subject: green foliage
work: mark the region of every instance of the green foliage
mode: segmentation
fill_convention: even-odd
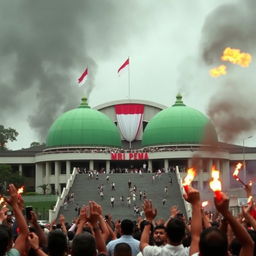
[[[6,128],[2,125],[0,125],[0,150],[6,150],[6,143],[9,141],[15,141],[17,136],[18,136],[18,132],[15,129],[11,128]]]
[[[34,147],[42,145],[39,143],[41,142],[32,142],[30,145],[30,147]]]
[[[0,166],[0,184],[2,184],[2,186],[10,184],[14,184],[17,187],[19,187],[23,185],[24,183],[24,178],[17,173],[18,172],[13,172],[13,171],[10,165],[6,165],[2,164]]]
[[[43,184],[37,187],[41,188],[43,191],[44,196],[45,195],[47,190],[49,189],[48,186],[50,184]]]

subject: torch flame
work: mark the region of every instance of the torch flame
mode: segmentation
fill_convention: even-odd
[[[185,178],[184,179],[183,186],[187,186],[190,185],[196,175],[196,170],[194,168],[190,168],[187,170],[187,174]]]
[[[242,163],[238,163],[236,166],[236,167],[233,173],[233,177],[236,178],[237,178],[240,170],[242,166]]]
[[[219,179],[220,175],[220,171],[219,170],[215,170],[215,167],[212,167],[212,171],[211,173],[212,179],[209,184],[211,189],[215,192],[217,191],[221,191],[222,188],[221,183]]]
[[[0,203],[1,205],[4,201],[4,198],[2,196],[0,199]]]
[[[209,71],[210,75],[213,77],[218,77],[222,75],[225,75],[227,73],[226,68],[226,66],[225,65],[221,65],[219,66],[214,68]]]
[[[249,66],[252,59],[252,57],[249,53],[241,52],[240,49],[233,49],[229,47],[227,47],[223,52],[223,54],[221,58],[221,60],[230,62],[231,63],[239,65],[243,67],[247,67]]]
[[[252,202],[253,197],[251,196],[249,196],[247,200],[247,202],[248,204]]]
[[[24,191],[24,186],[23,186],[19,188],[17,192],[18,194],[22,194]]]
[[[207,206],[208,205],[208,201],[204,201],[203,200],[202,205],[203,208]]]

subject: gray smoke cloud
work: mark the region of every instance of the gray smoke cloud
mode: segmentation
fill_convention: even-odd
[[[251,68],[245,68],[237,67],[231,64],[223,63],[227,65],[227,76],[216,79],[216,92],[211,98],[208,107],[208,114],[214,123],[222,140],[229,142],[233,142],[242,135],[256,128],[256,121],[254,111],[256,105],[254,97],[256,91],[253,81],[255,80],[254,71],[255,61],[253,58]],[[243,52],[249,52],[253,56],[256,52],[256,8],[256,2],[252,0],[245,1],[237,1],[236,3],[225,5],[219,7],[209,14],[205,21],[202,32],[202,37],[200,45],[201,53],[201,58],[206,65],[208,65],[209,69],[221,63],[220,58],[225,47],[238,48]]]
[[[0,48],[0,56],[1,60],[0,77],[0,118],[2,124],[11,115],[15,114],[21,118],[28,118],[22,116],[22,109],[29,109],[30,113],[28,120],[30,125],[40,136],[43,141],[48,129],[57,116],[63,112],[78,105],[86,89],[85,96],[89,97],[91,92],[95,86],[94,79],[97,69],[97,64],[94,57],[90,55],[90,50],[96,49],[101,58],[106,58],[128,41],[131,34],[137,34],[139,38],[143,36],[143,26],[136,18],[143,11],[138,3],[135,10],[131,1],[124,1],[78,0],[74,1],[64,0],[45,1],[17,0],[8,1],[0,0],[0,31],[1,35]],[[82,73],[88,65],[90,77],[86,87],[79,89],[74,86],[77,78],[74,73]]]

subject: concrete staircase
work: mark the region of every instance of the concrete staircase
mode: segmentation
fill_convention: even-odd
[[[109,174],[110,178],[108,183],[106,179],[107,174],[100,174],[98,180],[89,178],[87,174],[78,174],[70,191],[74,193],[74,202],[70,202],[66,206],[62,206],[59,213],[64,214],[68,222],[71,222],[74,217],[78,215],[75,209],[79,206],[88,204],[89,199],[95,201],[102,206],[104,215],[110,213],[114,219],[125,219],[123,218],[137,219],[133,209],[134,203],[137,206],[142,206],[143,200],[140,200],[139,195],[139,191],[146,192],[147,199],[151,199],[158,211],[157,218],[161,217],[166,218],[169,216],[169,210],[170,206],[175,205],[185,214],[185,207],[175,173],[163,173],[160,177],[156,177],[154,182],[152,178],[153,174],[149,173],[145,173],[141,176],[137,173],[122,173],[118,174]],[[137,189],[136,196],[136,201],[134,202],[131,196],[131,205],[129,209],[127,202],[127,197],[130,195],[128,187],[128,181],[130,178],[132,185],[136,185]],[[104,199],[102,200],[99,195],[98,188],[102,183],[104,187]],[[110,199],[111,195],[115,197],[115,203],[113,209],[111,206]],[[112,182],[116,183],[115,191],[112,191],[111,186]],[[164,197],[167,201],[164,207],[162,202]],[[124,202],[121,203],[120,196],[124,196]],[[165,193],[164,187],[167,186],[168,192]]]

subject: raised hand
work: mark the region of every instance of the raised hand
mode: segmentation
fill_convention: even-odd
[[[100,205],[93,201],[89,201],[89,207],[90,211],[89,218],[88,218],[92,225],[95,225],[99,219],[101,215],[102,211],[102,209]]]
[[[143,207],[145,216],[148,221],[154,221],[152,220],[156,217],[157,213],[157,209],[155,208],[153,208],[152,201],[150,200],[144,200],[144,202]]]
[[[188,188],[186,192],[187,193],[183,195],[185,200],[193,205],[194,204],[200,203],[200,195],[199,191],[190,186],[188,186]]]
[[[229,212],[229,199],[225,193],[221,192],[220,191],[221,195],[221,199],[220,200],[215,197],[214,196],[214,200],[215,206],[218,211],[219,212],[225,217]]]

